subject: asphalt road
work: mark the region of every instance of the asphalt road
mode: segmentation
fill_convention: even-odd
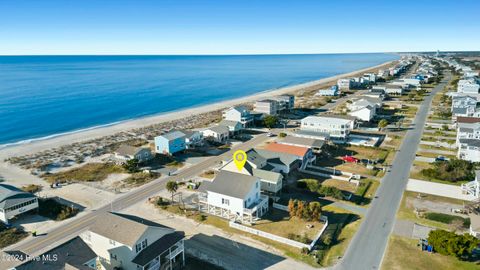
[[[426,96],[419,109],[413,123],[413,129],[409,130],[406,135],[395,158],[390,172],[385,175],[373,201],[358,231],[352,240],[344,256],[335,269],[350,270],[379,269],[384,255],[389,236],[392,231],[394,225],[396,213],[399,207],[403,193],[406,187],[408,180],[411,166],[415,158],[415,155],[424,127],[433,96],[444,88],[451,78],[451,74],[447,73],[443,81],[434,88],[429,96]]]
[[[135,190],[129,192],[114,201],[110,204],[95,210],[87,214],[68,221],[61,226],[47,232],[38,232],[41,236],[34,238],[30,238],[15,245],[8,247],[8,250],[19,250],[27,254],[35,256],[51,248],[57,244],[63,242],[76,236],[89,227],[97,217],[106,212],[111,210],[118,211],[137,203],[145,200],[153,196],[165,188],[167,181],[186,181],[190,178],[213,166],[220,163],[224,159],[232,155],[234,151],[241,149],[245,151],[263,142],[268,138],[266,134],[262,134],[246,142],[234,147],[229,151],[217,156],[212,157],[192,166],[182,170],[177,174],[170,177],[153,181]],[[0,269],[5,269],[10,266],[11,262],[0,261]]]

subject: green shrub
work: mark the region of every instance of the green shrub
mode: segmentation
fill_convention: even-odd
[[[430,178],[447,181],[453,182],[464,181],[472,181],[475,177],[474,173],[475,167],[471,162],[465,160],[455,159],[450,159],[452,160],[433,162],[433,168],[424,169],[420,172],[428,178]]]
[[[429,234],[427,239],[429,244],[432,245],[434,251],[439,253],[443,255],[447,255],[454,256],[460,259],[466,259],[470,258],[474,249],[480,244],[480,240],[468,234],[458,235],[456,233],[443,230],[432,230]]]
[[[281,138],[283,138],[287,136],[287,134],[283,132],[280,132],[278,136]]]
[[[424,218],[435,221],[447,224],[450,224],[456,220],[459,220],[463,222],[463,226],[465,227],[469,227],[470,223],[470,220],[467,218],[463,218],[458,216],[441,213],[439,213],[429,212],[424,215]]]
[[[332,197],[336,199],[343,199],[343,193],[338,188],[331,186],[321,186],[319,190],[318,189],[318,193],[325,196]]]
[[[73,207],[67,206],[58,202],[51,198],[47,198],[49,199],[40,199],[38,200],[39,204],[39,214],[42,216],[55,220],[62,220],[75,216],[79,211],[79,210]]]

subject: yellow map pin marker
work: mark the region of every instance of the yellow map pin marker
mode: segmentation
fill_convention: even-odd
[[[246,152],[241,150],[237,150],[233,155],[233,159],[236,166],[239,171],[241,171],[243,168],[247,160],[247,156]]]

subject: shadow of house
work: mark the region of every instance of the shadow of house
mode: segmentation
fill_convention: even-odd
[[[185,241],[185,249],[188,254],[210,263],[229,270],[236,270],[240,269],[257,270],[268,268],[286,259],[285,258],[259,249],[236,242],[232,240],[215,235],[211,236],[203,234],[198,234]]]

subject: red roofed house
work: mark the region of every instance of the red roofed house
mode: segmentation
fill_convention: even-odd
[[[263,149],[273,152],[291,155],[297,157],[301,162],[300,168],[304,169],[306,166],[314,162],[316,158],[316,157],[313,153],[312,149],[305,147],[296,146],[276,143],[277,142],[274,142],[269,144]]]

